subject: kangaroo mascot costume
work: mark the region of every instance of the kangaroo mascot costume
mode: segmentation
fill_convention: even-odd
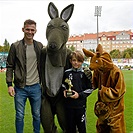
[[[71,67],[71,66],[69,62],[69,55],[71,54],[71,50],[67,48],[66,47],[66,42],[68,41],[69,33],[69,27],[67,23],[67,22],[70,18],[73,12],[74,6],[73,4],[69,5],[65,8],[62,11],[60,16],[59,18],[58,10],[55,5],[51,2],[50,1],[48,8],[48,13],[51,19],[47,26],[46,33],[46,37],[48,41],[48,43],[46,47],[42,49],[41,62],[41,70],[42,90],[42,95],[41,116],[41,122],[45,133],[57,133],[57,128],[54,122],[54,117],[56,113],[58,120],[60,126],[64,132],[65,133],[66,131],[66,122],[64,104],[64,100],[63,93],[60,88],[61,87],[63,75],[65,70]]]
[[[90,69],[93,70],[94,70],[93,77],[93,83],[94,89],[97,89],[98,87],[98,100],[95,104],[94,112],[98,118],[96,126],[97,130],[97,133],[126,133],[124,119],[124,94],[126,90],[125,87],[124,79],[123,75],[121,71],[118,67],[114,65],[109,54],[106,52],[104,52],[102,47],[100,44],[97,46],[96,53],[94,53],[83,48],[83,50],[84,54],[88,57],[91,57],[90,64]]]

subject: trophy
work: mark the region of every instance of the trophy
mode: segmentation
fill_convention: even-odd
[[[66,97],[69,97],[73,95],[73,93],[71,89],[71,87],[73,87],[71,80],[70,81],[67,77],[65,80],[65,82],[68,84],[69,88],[66,92]]]

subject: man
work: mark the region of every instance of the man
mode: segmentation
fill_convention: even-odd
[[[6,65],[7,69],[6,74],[6,82],[8,86],[8,92],[10,96],[14,97],[15,106],[16,114],[15,127],[16,125],[16,133],[23,133],[24,123],[24,112],[27,99],[28,98],[30,103],[33,120],[33,127],[34,133],[39,133],[40,131],[40,115],[41,95],[40,78],[40,71],[39,67],[40,61],[40,56],[41,50],[43,46],[40,42],[34,40],[33,38],[37,30],[36,29],[36,22],[32,20],[28,19],[24,23],[22,30],[24,33],[24,37],[23,39],[12,44],[8,55]],[[12,83],[13,82],[14,79],[14,88]]]

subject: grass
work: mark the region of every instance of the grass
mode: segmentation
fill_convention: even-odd
[[[7,87],[5,81],[5,74],[6,73],[2,72],[0,74],[0,132],[5,133],[15,133],[14,120],[15,116],[14,103],[14,99],[8,95],[7,91]],[[133,71],[124,70],[123,73],[125,78],[126,86],[127,90],[125,94],[125,117],[126,127],[127,133],[129,133],[133,132],[133,94],[133,82],[132,84],[133,78]],[[93,109],[94,111],[94,104],[97,98],[97,91],[94,91],[93,94],[88,97],[87,102],[87,133],[95,133],[96,131],[95,125],[96,123],[97,118],[94,114]],[[24,133],[33,133],[32,128],[32,121],[30,108],[29,103],[28,101],[26,106],[25,113],[25,122]],[[57,125],[59,129],[59,133],[62,133],[57,121],[57,118],[55,118]],[[41,133],[43,133],[43,129],[41,127]]]

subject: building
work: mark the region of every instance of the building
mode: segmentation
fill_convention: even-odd
[[[104,50],[108,52],[109,52],[115,49],[120,49],[118,50],[123,51],[128,48],[133,48],[133,32],[132,34],[131,30],[125,31],[127,30],[122,30],[124,31],[115,31],[103,32],[99,32],[98,36],[99,44],[101,44],[102,45]],[[82,50],[83,47],[87,49],[91,49],[95,50],[97,46],[97,33],[89,33],[91,34],[86,33],[83,35],[76,35],[70,36],[67,43],[67,47],[72,47],[72,45],[75,49],[76,50]]]
[[[84,39],[84,35],[72,35],[74,36],[70,36],[67,43],[66,42],[66,46],[70,48],[71,47],[73,46],[75,49],[76,50],[81,50],[84,46],[83,47],[84,42],[83,44]]]

